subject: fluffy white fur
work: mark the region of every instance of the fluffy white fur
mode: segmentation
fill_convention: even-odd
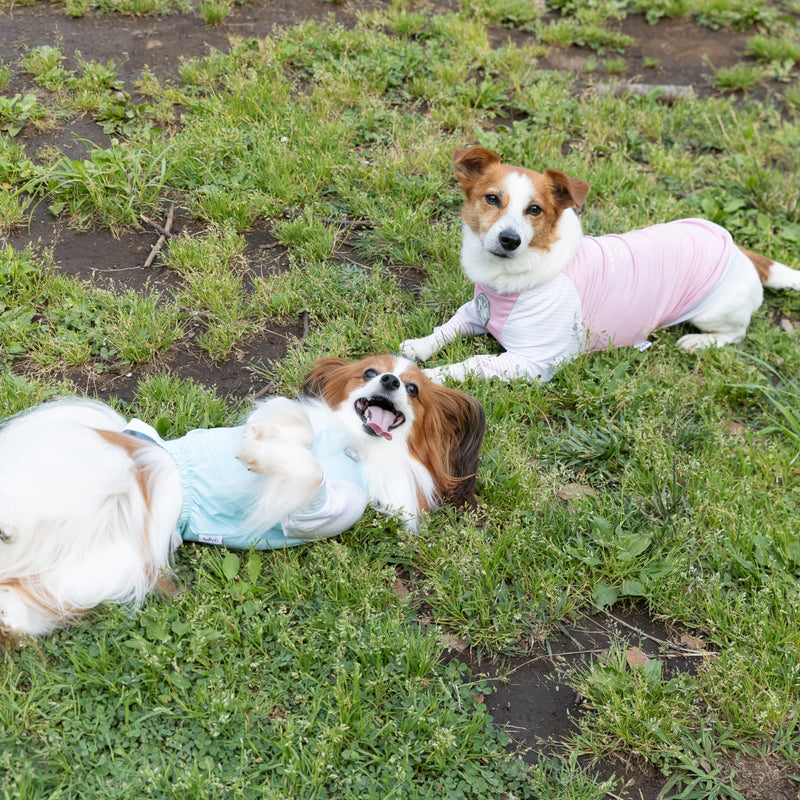
[[[335,422],[335,412],[323,403],[310,401],[301,403],[285,398],[274,398],[259,405],[248,418],[238,456],[251,471],[271,477],[264,483],[262,494],[255,498],[249,518],[249,526],[269,528],[295,510],[310,504],[323,481],[323,472],[318,462],[309,449],[314,441],[314,429],[320,429]]]
[[[155,441],[128,432],[137,426],[99,402],[69,399],[47,403],[10,419],[0,430],[0,637],[46,634],[104,602],[138,604],[157,587],[167,588],[171,552],[181,543],[177,525],[184,501],[180,475],[172,455]],[[246,511],[254,525],[264,531],[312,503],[323,480],[323,470],[310,449],[316,432],[331,427],[340,431],[345,452],[362,465],[370,505],[397,514],[412,528],[422,512],[441,502],[462,502],[471,499],[485,420],[480,403],[457,391],[435,386],[407,359],[379,355],[352,365],[340,359],[323,359],[307,378],[302,399],[274,398],[259,405],[247,418],[237,456],[251,471],[265,477]],[[341,524],[334,519],[322,536],[336,535],[355,521],[346,516]],[[345,512],[360,515],[363,504]]]
[[[103,601],[119,603],[140,603],[156,584],[158,571],[168,564],[169,554],[177,543],[175,525],[182,501],[178,476],[171,459],[160,447],[142,448],[133,457],[99,437],[95,430],[122,431],[127,422],[109,407],[85,401],[66,401],[49,404],[17,418],[0,432],[0,566],[0,629],[37,634],[48,633],[56,619],[68,618]],[[138,471],[145,473],[148,486],[156,487],[149,508],[137,480]]]

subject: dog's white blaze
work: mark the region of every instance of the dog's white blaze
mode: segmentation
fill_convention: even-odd
[[[517,172],[510,172],[505,177],[503,183],[509,197],[509,203],[507,213],[520,223],[524,221],[525,215],[525,211],[533,198],[534,190],[534,186],[529,177]]]
[[[399,376],[404,371],[410,367],[414,366],[414,362],[408,359],[403,356],[397,356],[394,360],[394,372]]]
[[[503,248],[499,241],[499,237],[502,232],[511,230],[518,234],[521,240],[520,246],[512,253],[508,254],[512,259],[522,252],[530,245],[533,235],[533,230],[526,220],[525,212],[529,205],[533,196],[534,186],[529,177],[517,172],[510,172],[503,179],[503,189],[509,200],[505,212],[489,230],[484,238],[484,245],[490,250],[496,252],[503,252]]]

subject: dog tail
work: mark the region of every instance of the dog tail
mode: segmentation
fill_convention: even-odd
[[[791,289],[800,291],[800,270],[796,270],[769,258],[741,247],[739,248],[753,264],[763,285],[768,288],[778,290]]]

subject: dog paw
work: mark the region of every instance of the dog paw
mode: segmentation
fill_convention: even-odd
[[[37,635],[48,632],[49,628],[43,621],[36,622],[35,615],[31,614],[25,602],[18,592],[10,588],[0,588],[0,637],[14,637],[20,634],[28,634]]]
[[[677,346],[689,352],[693,352],[711,347],[715,345],[714,337],[709,334],[686,334],[677,341]]]
[[[427,361],[436,351],[435,340],[433,336],[405,340],[399,344],[399,350],[402,355],[407,358],[418,361]]]
[[[423,373],[433,382],[440,385],[444,385],[446,378],[450,376],[449,367],[443,367],[427,368],[423,370]]]
[[[688,352],[694,352],[713,347],[722,347],[728,344],[740,343],[744,338],[744,333],[737,332],[733,334],[708,333],[688,334],[683,336],[677,341],[677,345]]]
[[[285,403],[278,403],[267,409],[259,409],[250,417],[246,425],[238,451],[237,456],[248,469],[259,474],[275,474],[281,471],[282,453],[300,451],[309,452],[314,440],[314,433],[305,411],[297,404],[287,400]]]
[[[282,455],[287,448],[309,451],[301,445],[291,446],[279,440],[264,438],[257,435],[259,431],[252,431],[248,429],[237,451],[237,456],[247,469],[253,472],[264,475],[273,475],[280,471]]]
[[[286,398],[274,398],[259,406],[249,417],[245,427],[245,439],[263,442],[280,442],[291,443],[309,448],[314,442],[314,433],[306,411],[301,404]]]
[[[280,443],[267,446],[250,442],[243,442],[238,453],[238,457],[250,471],[265,477],[272,493],[277,494],[270,503],[274,506],[284,503],[292,507],[303,507],[313,498],[323,480],[322,468],[315,456],[308,448],[293,444]]]
[[[444,384],[447,377],[456,381],[462,381],[466,379],[467,375],[475,372],[464,362],[457,363],[436,367],[423,369],[423,372],[434,382],[438,384]]]

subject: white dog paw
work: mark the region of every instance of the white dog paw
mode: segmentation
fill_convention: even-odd
[[[248,418],[245,429],[245,438],[263,442],[278,441],[296,444],[309,448],[314,442],[314,433],[306,411],[300,403],[284,398],[274,398],[259,406]]]
[[[442,367],[429,368],[423,369],[423,373],[433,382],[440,385],[444,385],[446,378],[450,376],[450,368],[446,366]]]
[[[436,351],[435,340],[433,336],[405,340],[399,344],[400,354],[407,358],[418,361],[427,361]]]
[[[285,473],[288,464],[294,462],[298,456],[302,459],[306,454],[312,457],[309,448],[306,444],[285,439],[279,436],[269,435],[273,432],[258,425],[254,430],[248,428],[238,448],[237,457],[250,471],[264,475],[277,475]]]
[[[708,333],[688,334],[683,336],[677,341],[677,345],[688,352],[694,352],[712,347],[722,347],[728,344],[734,344],[742,342],[745,337],[746,330],[739,330],[739,331],[727,333]]]
[[[689,352],[693,352],[712,347],[716,345],[715,337],[711,334],[686,334],[677,341],[677,346]]]
[[[269,446],[264,445],[263,441],[253,436],[249,436],[245,434],[236,454],[238,458],[248,470],[261,474],[266,474],[270,471]]]
[[[284,469],[282,462],[289,453],[290,461],[292,456],[300,451],[307,453],[314,442],[314,433],[306,411],[300,404],[285,398],[275,398],[258,407],[248,419],[238,451],[237,456],[249,470],[260,474],[273,475],[281,473]]]
[[[34,615],[30,614],[27,605],[17,592],[11,589],[5,588],[0,590],[0,632],[12,636],[19,634],[27,634],[38,635],[48,632],[49,626],[42,620],[36,620]]]

